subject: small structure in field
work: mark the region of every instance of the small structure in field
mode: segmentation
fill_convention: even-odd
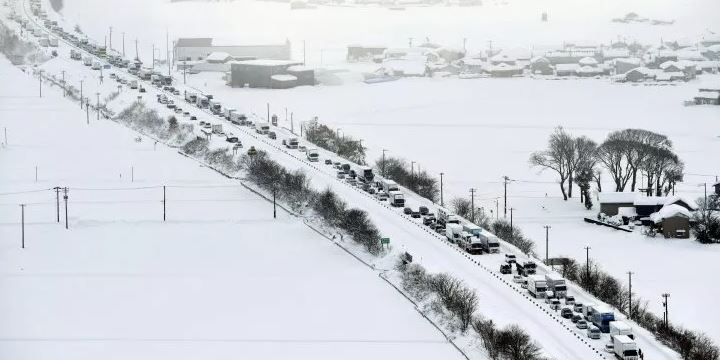
[[[653,223],[655,228],[661,232],[666,238],[689,238],[690,234],[690,223],[692,216],[691,212],[687,209],[679,205],[671,204],[664,207],[658,211],[650,215],[650,219]]]

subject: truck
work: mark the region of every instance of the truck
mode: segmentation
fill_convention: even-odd
[[[93,59],[89,56],[85,56],[87,57],[83,58],[83,64],[86,66],[92,66],[93,62]]]
[[[482,254],[483,250],[483,247],[481,239],[470,232],[464,230],[461,235],[459,244],[463,249],[469,253],[474,254]]]
[[[284,143],[285,146],[290,149],[297,149],[299,144],[298,138],[292,137],[285,140]]]
[[[160,75],[155,74],[151,74],[150,77],[150,79],[153,85],[157,86],[161,86],[162,84],[162,79]]]
[[[605,306],[599,305],[595,305],[590,308],[590,321],[604,333],[609,333],[610,329],[609,326],[610,322],[615,321],[614,312],[609,308]]]
[[[191,92],[186,92],[185,95],[185,101],[192,104],[196,103],[197,99],[197,95],[195,93]]]
[[[80,52],[73,49],[71,49],[70,54],[71,59],[76,60],[82,60],[82,57]]]
[[[359,180],[364,183],[368,183],[367,184],[371,183],[374,179],[374,174],[372,168],[367,166],[360,166],[358,172],[357,172]]]
[[[48,47],[49,45],[49,39],[46,37],[44,37],[39,39],[39,45],[42,47]]]
[[[96,61],[92,65],[92,69],[95,70],[100,70],[102,67],[101,63]]]
[[[609,332],[611,336],[618,335],[623,335],[627,336],[632,339],[634,339],[634,336],[632,332],[632,328],[627,323],[620,321],[613,321],[609,323]]]
[[[217,115],[221,113],[222,109],[222,106],[220,102],[216,100],[211,100],[209,105],[209,109],[210,109],[212,113]]]
[[[269,123],[267,122],[257,122],[255,125],[255,127],[256,133],[261,134],[268,134],[270,127]]]
[[[528,261],[522,264],[518,262],[515,263],[517,272],[520,275],[524,276],[528,276],[536,274],[536,265],[533,261]]]
[[[555,296],[559,298],[564,298],[567,294],[567,288],[565,279],[559,274],[554,272],[550,272],[545,275],[546,281],[547,281],[548,289],[554,292]]]
[[[233,124],[240,125],[245,125],[245,115],[237,113],[238,112],[232,112],[230,115],[230,119],[229,119]]]
[[[226,120],[231,120],[231,115],[237,110],[233,108],[224,108],[223,111],[223,116],[224,116]]]
[[[400,191],[389,191],[388,194],[390,205],[396,207],[402,207],[405,205],[405,201],[404,196]]]
[[[381,187],[384,191],[389,193],[393,191],[399,191],[399,187],[397,183],[395,181],[387,179],[384,179],[379,182],[379,187]]]
[[[201,108],[207,108],[209,105],[209,101],[207,97],[201,95],[196,98],[196,105]]]
[[[480,235],[482,232],[482,228],[472,223],[465,223],[462,225],[463,231],[464,231],[469,233],[476,237]]]
[[[461,225],[452,223],[448,223],[450,224],[447,224],[445,229],[446,233],[445,233],[448,240],[453,243],[457,243],[460,241],[460,237],[463,231],[463,229]]]
[[[532,275],[528,277],[528,284],[527,288],[529,292],[533,297],[538,298],[544,298],[546,293],[545,293],[547,289],[547,285],[546,281],[544,277],[540,275]]]
[[[498,238],[494,235],[485,230],[483,230],[479,233],[478,237],[482,245],[483,252],[491,253],[499,253],[500,244]]]
[[[129,85],[130,85],[131,90],[132,89],[137,89],[138,87],[138,81],[136,80],[131,80]]]
[[[315,162],[319,161],[319,154],[318,150],[314,148],[311,148],[306,150],[306,154],[308,161]]]
[[[447,209],[440,207],[438,209],[438,215],[437,219],[439,224],[446,225],[450,223],[459,224],[461,219],[457,216],[453,214]]]
[[[212,127],[212,133],[215,134],[219,135],[223,134],[222,124],[213,124]]]
[[[612,338],[613,347],[613,351],[616,357],[622,360],[635,360],[639,359],[638,353],[638,349],[637,345],[633,339],[626,335],[613,335]]]
[[[138,72],[138,77],[143,80],[150,80],[152,76],[152,70],[147,68],[141,68]]]

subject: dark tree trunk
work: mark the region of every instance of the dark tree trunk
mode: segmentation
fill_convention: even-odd
[[[560,184],[561,191],[563,196],[564,200],[567,200],[568,198],[565,188],[565,179],[561,179]]]
[[[572,198],[573,182],[573,174],[571,173],[569,174],[568,183],[568,197],[571,198]]]

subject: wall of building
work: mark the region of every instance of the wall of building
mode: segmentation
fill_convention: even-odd
[[[663,235],[667,238],[689,238],[690,227],[689,224],[689,219],[682,217],[671,217],[669,218],[665,218],[662,223],[662,227]],[[684,230],[683,235],[678,236],[677,233],[678,230]]]
[[[283,44],[273,45],[259,45],[237,46],[219,46],[197,47],[175,47],[175,55],[176,61],[186,60],[188,57],[190,61],[205,59],[210,54],[214,52],[225,52],[236,58],[253,58],[262,59],[285,60],[290,60],[291,56],[291,46],[289,42]]]

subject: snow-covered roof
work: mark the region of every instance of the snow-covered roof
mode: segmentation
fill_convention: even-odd
[[[462,61],[464,64],[474,66],[479,66],[484,64],[485,63],[483,59],[475,58],[463,58]]]
[[[696,210],[698,207],[696,202],[695,201],[683,196],[677,195],[673,195],[675,196],[669,196],[667,197],[665,202],[664,203],[665,206],[668,206],[672,204],[676,204],[678,202],[682,202],[688,205],[692,210]]]
[[[546,58],[542,56],[535,56],[529,61],[534,64],[535,63],[549,63],[549,60]]]
[[[677,68],[681,68],[679,64],[675,61],[666,61],[659,65],[659,68],[663,70],[664,70],[673,66]]]
[[[577,71],[580,69],[580,65],[578,64],[557,64],[556,66],[556,70],[559,71]]]
[[[593,74],[602,72],[602,70],[595,68],[591,66],[583,66],[577,71],[580,73],[589,74]]]
[[[614,60],[617,63],[621,63],[635,65],[640,65],[641,61],[639,58],[636,58],[633,57],[629,58],[618,58]]]
[[[697,66],[701,68],[716,68],[720,66],[720,61],[714,60],[703,60],[705,61],[700,61],[696,62]]]
[[[707,45],[706,49],[712,52],[720,52],[720,44],[716,44],[708,46]]]
[[[227,61],[230,57],[231,59],[231,55],[226,52],[212,52],[207,56],[205,60],[208,61],[222,62]]]
[[[583,66],[594,66],[598,64],[598,62],[595,58],[589,57],[585,57],[579,60],[579,64]]]
[[[518,66],[508,64],[503,62],[496,65],[487,65],[486,70],[490,72],[497,71],[505,71],[518,70],[522,69]]]
[[[277,75],[272,75],[271,78],[273,80],[283,82],[291,81],[295,81],[298,79],[295,76],[287,74],[275,74]]]
[[[405,75],[424,75],[426,71],[426,61],[423,57],[419,57],[414,59],[388,59],[383,62],[384,67],[397,71],[401,72]]]
[[[303,65],[294,65],[287,68],[287,71],[296,72],[310,71],[314,69],[313,68]]]
[[[518,59],[508,54],[504,53],[500,53],[500,54],[493,56],[491,59],[492,62],[514,62]]]
[[[665,206],[658,211],[654,213],[649,216],[651,220],[655,223],[659,223],[668,218],[674,217],[678,217],[691,218],[692,215],[689,210],[679,205],[672,204],[672,205]]]
[[[652,196],[637,196],[634,201],[634,205],[639,206],[651,206],[664,205],[667,199],[667,197],[661,196],[662,197]]]
[[[602,203],[609,204],[626,203],[633,204],[637,194],[633,192],[599,192],[599,202]]]
[[[720,93],[712,91],[708,91],[700,90],[695,96],[695,98],[702,99],[716,100],[716,99],[720,98]]]
[[[678,59],[687,60],[697,61],[708,60],[697,50],[680,50],[677,52],[678,58]]]
[[[686,60],[680,60],[676,62],[677,66],[681,67],[682,68],[696,68],[697,66],[697,65],[694,61]]]
[[[232,63],[239,64],[247,65],[264,66],[280,66],[287,65],[287,66],[300,64],[299,62],[290,60],[286,60],[264,59],[254,59],[250,60],[235,61]]]
[[[720,33],[706,33],[708,34],[704,34],[702,38],[702,41],[706,43],[720,43]]]
[[[624,48],[613,48],[611,49],[604,49],[603,52],[603,57],[610,58],[621,58],[628,57],[630,56],[630,52],[628,49]]]

